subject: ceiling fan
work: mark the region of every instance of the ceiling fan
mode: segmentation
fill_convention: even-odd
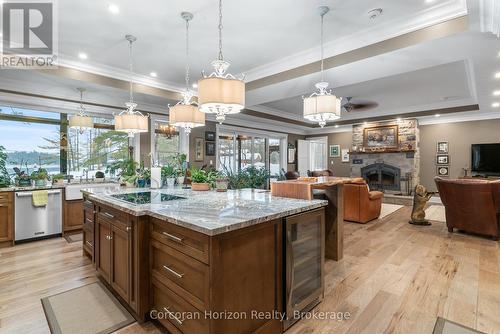
[[[363,101],[358,103],[354,103],[350,101],[354,98],[352,97],[346,97],[347,103],[343,104],[342,107],[346,112],[359,111],[363,111],[375,108],[378,106],[378,103],[369,101]]]

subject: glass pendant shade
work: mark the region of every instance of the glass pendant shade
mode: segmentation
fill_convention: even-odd
[[[194,105],[188,104],[178,104],[170,108],[169,117],[170,124],[171,124],[177,127],[181,127],[185,129],[188,134],[192,128],[204,126],[205,124],[205,114],[199,111],[198,107]]]
[[[76,128],[82,130],[82,129],[86,129],[93,128],[94,124],[93,118],[89,116],[81,115],[75,115],[70,117],[69,122],[69,127],[72,128]]]

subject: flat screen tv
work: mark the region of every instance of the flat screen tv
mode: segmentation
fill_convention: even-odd
[[[471,148],[471,168],[472,172],[474,172],[489,175],[500,175],[500,143],[495,144],[473,144]]]

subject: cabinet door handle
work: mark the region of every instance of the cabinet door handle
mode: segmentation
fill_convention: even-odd
[[[166,232],[162,232],[163,236],[164,234],[165,236],[173,241],[180,243],[184,242],[183,241],[183,239],[181,238]]]
[[[112,236],[107,235],[106,238],[108,240],[112,240],[113,239]]]
[[[132,228],[129,226],[127,228],[126,226],[126,231],[131,231]]]
[[[180,325],[183,325],[183,321],[180,320],[180,319],[176,317],[174,313],[170,311],[167,307],[163,307],[164,311],[173,319]]]
[[[93,247],[92,243],[88,241],[85,242],[90,246]]]
[[[115,216],[107,212],[103,212],[102,214],[107,217],[112,219],[116,217]]]
[[[86,217],[86,221],[89,223],[93,223],[93,221],[91,219],[87,218]]]
[[[165,265],[163,265],[163,268],[168,272],[174,275],[179,278],[183,278],[184,274],[181,274],[177,272],[169,267]]]

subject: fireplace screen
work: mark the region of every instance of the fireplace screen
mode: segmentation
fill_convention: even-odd
[[[369,185],[371,190],[379,190],[383,191],[386,190],[401,191],[401,170],[394,166],[388,165],[384,163],[376,163],[362,168],[361,171],[362,176],[366,181]]]

